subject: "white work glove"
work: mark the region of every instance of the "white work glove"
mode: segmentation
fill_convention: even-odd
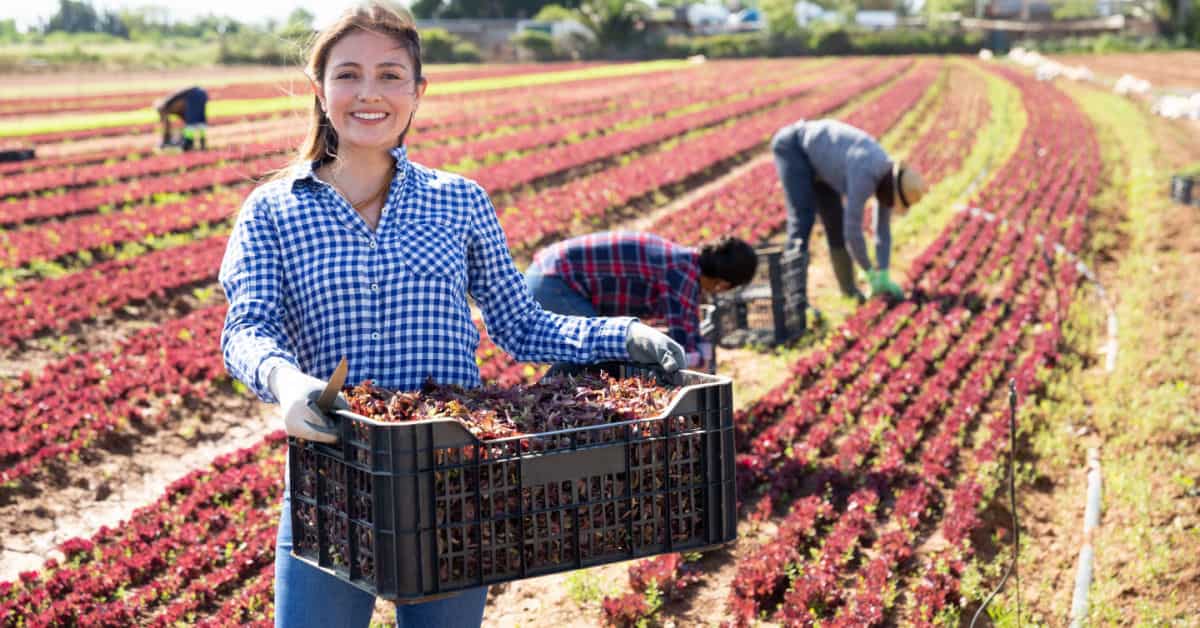
[[[325,443],[335,443],[338,439],[338,433],[335,427],[317,407],[316,401],[328,383],[305,374],[291,366],[278,366],[272,370],[268,384],[272,392],[279,401],[281,414],[288,434],[302,439]],[[334,408],[349,409],[349,404],[340,392],[333,403]]]
[[[644,364],[655,364],[661,366],[666,372],[671,373],[680,369],[687,361],[683,347],[667,335],[640,322],[634,322],[628,327],[626,342],[626,347],[630,357],[633,362]]]

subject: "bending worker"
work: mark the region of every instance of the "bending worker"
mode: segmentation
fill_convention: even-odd
[[[753,278],[757,265],[757,254],[749,244],[738,238],[726,237],[697,249],[681,245],[649,233],[637,232],[604,232],[571,238],[537,252],[525,276],[534,297],[546,310],[559,314],[583,316],[636,316],[664,320],[669,328],[669,335],[684,347],[690,368],[707,367],[712,360],[712,346],[701,340],[699,306],[702,295],[720,292],[749,283]]]
[[[855,283],[851,256],[867,274],[872,296],[885,295],[902,298],[903,291],[890,277],[888,272],[891,243],[890,218],[893,211],[903,214],[924,195],[927,187],[920,174],[900,161],[891,159],[877,141],[862,130],[835,120],[826,119],[796,122],[778,131],[772,141],[772,149],[786,198],[788,247],[798,247],[807,256],[811,232],[818,214],[823,222],[835,274],[842,293],[849,298],[864,299]],[[871,261],[864,238],[864,208],[872,195],[878,202],[875,214],[875,263]]]
[[[155,102],[154,107],[159,112],[162,129],[162,147],[178,145],[185,151],[191,150],[198,145],[201,150],[206,149],[206,107],[208,99],[208,93],[201,88],[193,86],[176,92]],[[179,116],[183,121],[182,140],[177,144],[172,139],[170,115]]]

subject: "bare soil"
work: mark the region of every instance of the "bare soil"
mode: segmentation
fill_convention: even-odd
[[[191,471],[207,466],[215,457],[253,444],[278,426],[269,407],[225,387],[201,402],[166,398],[157,408],[158,425],[126,424],[82,454],[79,462],[55,464],[16,487],[0,489],[0,528],[6,531],[0,543],[0,582],[14,578],[20,571],[38,568],[45,559],[56,555],[58,545],[72,537],[93,535],[102,526],[113,526],[162,495],[167,485]],[[39,374],[44,366],[72,353],[112,351],[135,332],[182,316],[212,301],[202,301],[185,291],[162,300],[131,305],[100,319],[73,326],[66,334],[43,337],[0,356],[0,374],[7,378],[31,370]]]
[[[89,451],[79,463],[59,464],[46,472],[47,478],[32,489],[8,491],[0,496],[0,529],[6,531],[0,545],[0,581],[13,580],[20,571],[38,569],[46,558],[62,558],[56,548],[68,538],[92,536],[102,526],[115,526],[138,509],[157,500],[169,484],[192,470],[207,467],[215,457],[255,444],[279,425],[269,407],[228,391],[201,403],[166,407],[163,428],[128,426],[111,435],[102,447]]]

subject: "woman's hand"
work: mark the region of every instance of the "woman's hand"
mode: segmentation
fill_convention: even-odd
[[[626,347],[632,361],[639,363],[660,365],[667,373],[675,372],[685,365],[687,360],[684,350],[680,344],[665,334],[639,322],[634,322],[628,327],[626,342]]]
[[[278,366],[271,372],[269,386],[278,400],[286,431],[290,436],[323,443],[333,443],[338,441],[338,433],[336,429],[317,406],[316,401],[328,383],[310,376],[290,366]],[[335,408],[349,409],[349,405],[345,398],[339,393],[333,404]]]

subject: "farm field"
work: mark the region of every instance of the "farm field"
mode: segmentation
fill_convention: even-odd
[[[1104,479],[1104,504],[1089,602],[1090,625],[1196,625],[1200,611],[1200,434],[1200,302],[1193,271],[1200,262],[1200,209],[1170,203],[1170,173],[1200,163],[1194,125],[1154,117],[1144,103],[1070,82],[1042,82],[1016,64],[952,57],[844,57],[632,64],[433,66],[429,93],[408,139],[409,159],[475,179],[488,190],[519,266],[539,247],[571,235],[612,228],[641,228],[692,245],[728,232],[761,244],[781,242],[786,210],[768,143],[777,128],[801,118],[836,117],[864,129],[925,174],[931,192],[893,227],[893,274],[909,298],[858,304],[839,298],[822,237],[815,235],[808,292],[825,319],[791,347],[720,348],[719,371],[734,378],[738,541],[705,554],[672,554],[493,586],[484,617],[488,626],[641,625],[966,625],[1008,566],[1014,535],[1009,497],[1010,381],[1016,394],[1016,476],[1021,580],[1009,582],[985,613],[993,625],[1069,623],[1084,510],[1088,451],[1097,450]],[[208,151],[159,154],[155,126],[137,117],[166,79],[150,75],[105,78],[67,91],[25,78],[0,78],[0,143],[35,147],[37,160],[0,164],[0,616],[5,626],[271,625],[274,547],[287,447],[277,416],[225,373],[218,344],[226,306],[216,275],[237,210],[257,181],[289,163],[303,123],[289,72],[228,69],[195,77],[213,85]],[[1159,79],[1200,85],[1200,65],[1123,54],[1065,59],[1114,76],[1137,67],[1163,67]],[[484,333],[476,360],[485,381],[507,385],[536,380],[545,366],[514,363]],[[391,621],[382,602],[375,621]]]
[[[1097,55],[1055,55],[1054,59],[1067,64],[1087,66],[1098,74],[1109,76],[1114,80],[1127,73],[1149,81],[1157,88],[1180,89],[1194,92],[1200,90],[1200,52],[1192,51],[1178,51],[1151,55],[1132,53],[1121,53]]]

